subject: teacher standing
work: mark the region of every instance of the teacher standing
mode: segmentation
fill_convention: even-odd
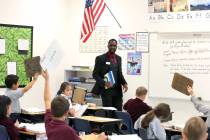
[[[122,101],[123,96],[122,92],[126,92],[128,89],[127,83],[122,73],[122,66],[121,57],[116,54],[115,54],[117,47],[117,41],[114,39],[110,39],[108,42],[108,52],[104,54],[97,56],[95,60],[95,64],[93,72],[93,77],[96,81],[96,83],[94,87],[92,92],[95,93],[97,93],[101,95],[103,106],[108,107],[114,107],[118,110],[121,111],[122,109],[122,105],[123,99]],[[115,84],[111,85],[113,84],[104,80],[104,75],[110,71],[112,71],[115,80]]]

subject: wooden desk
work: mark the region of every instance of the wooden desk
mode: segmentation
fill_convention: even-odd
[[[175,126],[173,125],[169,126],[165,126],[163,125],[164,128],[166,132],[168,139],[171,139],[172,136],[177,135],[181,135],[182,131],[182,127]]]
[[[111,118],[114,117],[114,113],[116,110],[116,109],[112,107],[107,107],[97,106],[95,107],[88,107],[85,113],[84,114],[84,115],[93,116],[97,116],[96,113],[96,112],[101,111],[103,111],[100,113],[105,114],[101,116],[103,117],[107,117]],[[105,113],[102,113],[103,112]]]
[[[122,120],[120,119],[107,118],[103,117],[91,116],[83,116],[78,118],[70,117],[69,118],[69,123],[70,121],[72,125],[71,126],[74,127],[73,125],[74,125],[73,123],[74,119],[79,119],[88,121],[90,125],[92,131],[95,132],[105,132],[110,133],[112,132],[119,133],[119,127],[121,123]]]
[[[94,134],[89,134],[91,135],[78,136],[83,140],[97,140],[98,138],[98,136]]]
[[[35,140],[44,139],[42,138],[46,137],[45,128],[44,123],[36,124],[31,124],[23,123],[21,124],[20,125],[19,132],[21,140],[26,140],[30,138],[30,139]]]
[[[140,136],[139,138],[137,134],[131,134],[129,135],[118,135],[108,136],[108,140],[115,140],[124,139],[137,140],[141,140]],[[83,140],[98,140],[98,136],[93,134],[88,135],[81,136],[79,137]]]
[[[119,122],[123,121],[120,119],[116,119],[103,117],[91,116],[81,116],[83,117],[79,117],[79,119],[87,120],[87,121],[99,123],[107,123],[115,122]]]
[[[27,131],[21,130],[19,130],[20,139],[23,140],[29,140],[27,139],[34,140],[38,140],[44,137],[46,137],[46,134],[44,133],[38,133],[25,130]]]
[[[122,120],[120,119],[107,118],[103,117],[91,116],[83,116],[78,119],[81,119],[86,120],[90,122],[91,127],[94,131],[94,129],[99,131],[100,132],[105,132],[106,134],[110,134],[114,132],[115,133],[119,134],[120,133],[119,128]]]

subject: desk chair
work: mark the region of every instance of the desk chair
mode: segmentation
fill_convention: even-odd
[[[73,127],[77,132],[79,135],[79,132],[85,132],[86,134],[90,134],[91,132],[91,127],[89,121],[81,119],[75,118],[74,118],[72,122]]]
[[[10,139],[5,126],[1,125],[0,126],[0,140],[10,140]]]
[[[127,112],[115,111],[115,117],[119,119],[122,119],[122,123],[121,130],[120,130],[122,134],[134,134],[135,133],[134,130],[132,120],[130,114]]]
[[[105,110],[97,110],[94,114],[95,116],[102,117],[107,117],[107,114]]]
[[[143,128],[139,128],[138,131],[138,136],[143,140],[159,140],[157,139],[148,139],[147,134],[147,130]]]

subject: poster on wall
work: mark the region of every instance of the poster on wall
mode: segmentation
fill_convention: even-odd
[[[189,0],[169,0],[171,1],[167,0],[148,0],[148,12],[150,13],[154,13],[169,12],[178,12],[187,11],[189,10],[188,5]]]
[[[149,52],[149,33],[147,32],[137,32],[136,35],[136,51],[139,52]]]
[[[191,11],[195,11],[206,10],[210,10],[210,0],[190,0],[190,7]]]
[[[131,33],[133,34],[119,34],[118,45],[118,49],[121,50],[135,50],[136,44],[136,40],[135,33]]]
[[[98,53],[105,52],[107,49],[107,44],[109,37],[109,33],[110,29],[109,28],[111,27],[105,26],[96,26],[94,31],[92,33],[89,39],[84,43],[80,40],[79,47],[80,54],[81,53]]]
[[[148,0],[148,5],[149,21],[173,21],[190,20],[210,20],[210,0]]]
[[[141,75],[142,60],[142,56],[141,52],[128,52],[127,57],[127,74],[130,75]]]

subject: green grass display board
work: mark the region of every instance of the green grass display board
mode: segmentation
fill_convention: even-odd
[[[31,79],[27,77],[26,76],[24,64],[24,60],[32,57],[32,53],[33,35],[33,27],[31,26],[11,25],[4,24],[0,24],[0,39],[3,39],[5,42],[5,53],[0,54],[0,87],[5,87],[5,83],[4,82],[8,72],[8,62],[16,62],[16,75],[19,76],[19,82],[20,86],[25,86]],[[18,43],[20,39],[25,40],[27,40],[29,45],[28,46],[28,50],[21,53],[19,49],[18,48]]]

